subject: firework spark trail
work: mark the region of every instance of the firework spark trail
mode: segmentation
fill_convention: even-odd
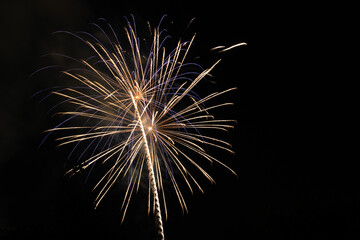
[[[146,161],[146,165],[148,169],[148,175],[153,196],[154,196],[154,200],[156,216],[156,221],[158,229],[158,233],[161,239],[164,239],[164,233],[162,219],[160,205],[160,201],[158,195],[157,185],[154,174],[153,163],[151,156],[151,154],[146,135],[143,122],[137,106],[137,104],[134,97],[132,93],[130,91],[130,94],[135,110],[141,130],[143,139],[143,142],[145,147],[147,160]],[[152,127],[148,127],[149,131],[152,131]]]
[[[65,57],[74,60],[82,66],[63,71],[64,75],[77,82],[81,86],[60,88],[52,93],[66,99],[60,104],[72,104],[76,108],[72,111],[65,111],[57,113],[68,117],[53,129],[47,130],[48,134],[57,131],[67,131],[68,135],[58,138],[59,146],[76,143],[71,153],[83,143],[90,142],[81,153],[79,159],[89,150],[91,145],[96,144],[89,158],[83,160],[75,167],[69,170],[66,174],[74,174],[88,168],[98,162],[111,164],[109,169],[93,188],[98,191],[95,203],[95,209],[117,180],[127,177],[128,181],[122,205],[123,221],[133,192],[139,189],[144,169],[147,169],[148,193],[148,214],[153,209],[159,238],[164,240],[164,233],[162,217],[162,209],[166,220],[167,212],[163,175],[170,179],[183,213],[188,210],[175,174],[183,180],[192,193],[194,184],[203,193],[203,189],[188,168],[189,163],[198,172],[211,182],[215,181],[192,156],[196,154],[211,163],[215,162],[223,166],[236,175],[228,166],[206,152],[204,147],[211,146],[232,153],[231,144],[216,137],[204,135],[205,130],[226,131],[233,127],[233,120],[217,119],[210,113],[213,109],[233,105],[228,102],[207,106],[210,101],[236,88],[212,93],[202,98],[193,91],[194,87],[211,72],[220,60],[207,69],[203,69],[197,64],[184,62],[196,35],[186,42],[179,41],[174,49],[168,53],[163,45],[168,36],[161,36],[165,32],[160,30],[160,25],[151,31],[152,42],[149,55],[141,55],[140,42],[136,32],[135,20],[132,24],[128,21],[125,30],[126,38],[129,44],[128,51],[121,46],[113,28],[107,24],[113,36],[108,35],[99,25],[93,24],[105,37],[106,41],[102,42],[93,35],[83,32],[77,34],[69,33],[79,39],[89,47],[94,54],[86,60],[77,60],[71,57]],[[83,125],[66,125],[78,118],[86,119]],[[240,43],[226,48],[222,46],[214,48],[226,51],[245,44]],[[197,73],[193,68],[202,70]],[[108,49],[105,44],[111,44]],[[112,36],[116,41],[111,41]],[[186,70],[187,66],[192,71]]]

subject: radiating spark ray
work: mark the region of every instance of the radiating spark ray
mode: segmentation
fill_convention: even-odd
[[[224,52],[240,46],[244,46],[248,44],[244,42],[241,43],[235,44],[231,46],[220,51],[218,52]]]

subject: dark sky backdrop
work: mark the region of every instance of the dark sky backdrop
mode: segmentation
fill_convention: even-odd
[[[69,148],[56,148],[52,138],[39,150],[38,146],[44,136],[41,132],[52,127],[57,122],[47,112],[55,102],[39,103],[39,99],[29,97],[40,90],[58,84],[51,75],[41,74],[31,78],[29,74],[47,64],[40,56],[60,49],[51,33],[58,30],[77,31],[87,29],[89,24],[101,17],[105,18],[123,34],[124,16],[134,15],[139,26],[149,20],[154,26],[165,13],[169,16],[163,24],[176,39],[184,34],[189,38],[192,33],[197,33],[193,54],[202,56],[198,61],[206,68],[218,58],[223,59],[213,72],[214,78],[218,85],[205,89],[211,91],[236,86],[240,90],[228,97],[237,104],[225,115],[237,119],[236,129],[228,135],[236,152],[236,156],[229,156],[229,165],[239,174],[237,179],[224,169],[215,166],[210,170],[217,184],[205,186],[205,194],[186,195],[190,213],[182,217],[178,205],[170,203],[169,219],[165,224],[166,239],[320,239],[337,233],[354,235],[359,223],[351,213],[357,203],[344,195],[338,181],[320,177],[321,168],[313,155],[304,156],[301,149],[312,147],[309,142],[299,141],[297,137],[302,128],[294,123],[294,119],[308,121],[296,111],[300,106],[290,101],[292,94],[297,93],[297,85],[292,83],[297,74],[289,74],[290,59],[285,56],[297,46],[290,43],[295,36],[289,30],[293,25],[284,25],[295,10],[288,6],[285,15],[278,5],[229,1],[209,2],[201,5],[191,1],[106,1],[38,0],[33,1],[7,1],[1,5],[1,35],[0,42],[1,62],[0,175],[0,239],[105,239],[151,239],[155,231],[152,217],[146,217],[146,196],[139,194],[133,200],[124,224],[120,225],[121,194],[115,190],[110,193],[96,211],[91,208],[95,196],[90,192],[92,185],[84,183],[85,176],[64,177]],[[245,40],[249,45],[220,54],[208,52],[210,48],[219,45],[229,46]],[[197,18],[186,32],[186,26],[193,17]],[[336,224],[338,216],[342,218],[342,225]],[[334,204],[340,201],[346,202],[340,207]]]

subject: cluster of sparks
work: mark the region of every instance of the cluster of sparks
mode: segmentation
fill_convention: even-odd
[[[62,103],[69,103],[74,106],[72,111],[64,111],[57,114],[66,115],[66,120],[48,132],[61,130],[69,134],[57,139],[61,145],[76,144],[75,149],[81,143],[86,143],[85,151],[91,149],[91,155],[66,173],[73,174],[88,168],[98,162],[104,163],[109,162],[110,167],[94,188],[98,190],[95,204],[96,208],[118,179],[127,179],[127,187],[122,205],[124,219],[131,197],[139,188],[146,173],[149,194],[148,203],[148,211],[160,206],[155,206],[158,199],[162,199],[162,209],[167,217],[164,181],[170,181],[182,209],[185,213],[188,209],[177,179],[182,179],[192,193],[194,187],[204,192],[193,174],[200,174],[213,183],[213,178],[198,164],[198,157],[210,162],[215,162],[225,167],[235,174],[236,173],[219,160],[207,153],[206,148],[210,146],[232,153],[231,146],[228,142],[205,134],[214,130],[226,131],[233,127],[234,120],[216,119],[210,113],[212,109],[232,105],[228,102],[208,105],[209,101],[236,88],[213,93],[201,98],[193,91],[195,86],[206,77],[219,61],[206,70],[196,64],[184,62],[196,35],[189,41],[177,43],[176,47],[169,52],[164,48],[165,32],[158,27],[151,30],[152,41],[148,55],[143,55],[135,25],[128,22],[125,32],[129,47],[126,49],[121,46],[116,35],[109,24],[109,26],[115,40],[111,41],[109,36],[105,35],[110,47],[92,36],[89,41],[79,35],[73,34],[93,50],[95,61],[79,60],[82,67],[63,71],[66,75],[78,83],[77,87],[68,87],[52,92],[66,99]],[[83,119],[83,125],[78,124],[69,126],[65,124],[77,119]],[[220,46],[224,51],[244,44],[242,43],[227,48]],[[189,172],[188,166],[198,170]]]

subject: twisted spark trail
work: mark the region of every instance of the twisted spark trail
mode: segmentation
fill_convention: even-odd
[[[213,147],[233,154],[230,143],[209,134],[213,132],[219,137],[218,131],[227,131],[233,127],[234,120],[217,119],[210,113],[213,109],[233,105],[229,102],[212,104],[212,100],[235,89],[234,88],[212,93],[202,98],[193,91],[194,87],[207,76],[220,60],[207,69],[203,69],[197,64],[184,62],[195,37],[186,42],[179,41],[174,49],[168,52],[163,45],[168,37],[159,26],[151,30],[152,42],[149,53],[143,56],[139,38],[136,33],[135,23],[128,22],[125,32],[129,45],[128,50],[119,44],[119,40],[112,27],[103,20],[110,31],[109,36],[98,24],[93,24],[103,35],[102,42],[89,33],[79,33],[61,32],[74,36],[88,46],[94,55],[86,60],[76,60],[71,57],[63,56],[76,62],[77,66],[63,71],[66,77],[77,84],[73,87],[58,88],[52,93],[66,99],[57,105],[71,105],[72,111],[57,112],[67,118],[54,128],[46,131],[48,135],[55,131],[64,131],[67,135],[56,139],[62,145],[75,144],[70,156],[76,149],[80,150],[79,164],[66,173],[71,175],[86,169],[91,170],[96,163],[108,163],[109,168],[93,188],[98,192],[94,204],[96,208],[111,188],[118,180],[127,181],[125,193],[121,208],[123,212],[122,221],[124,220],[132,194],[139,191],[141,179],[146,179],[148,186],[148,215],[152,207],[159,239],[164,239],[162,212],[167,220],[167,210],[163,180],[168,178],[175,192],[182,211],[187,213],[187,207],[178,180],[181,178],[192,194],[194,184],[202,193],[203,191],[193,174],[201,175],[213,183],[213,178],[204,170],[199,161],[200,158],[211,163],[215,162],[237,175],[228,166],[206,152],[207,147]],[[220,46],[225,51],[245,44],[241,43],[227,48]],[[81,159],[85,152],[90,152],[90,157]],[[147,179],[143,173],[145,168],[147,172]]]
[[[148,176],[154,200],[156,216],[156,221],[158,229],[158,233],[162,240],[163,238],[164,240],[164,233],[162,219],[160,205],[156,183],[153,167],[153,162],[151,158],[151,155],[149,147],[147,140],[146,134],[141,116],[138,110],[137,104],[134,97],[130,91],[131,98],[135,109],[135,110],[141,130],[143,138],[142,140],[144,144],[146,152],[147,159],[146,163],[148,170]],[[148,130],[151,131],[153,127],[148,127]]]

